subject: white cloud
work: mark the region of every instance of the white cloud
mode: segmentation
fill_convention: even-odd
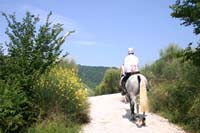
[[[68,18],[64,16],[53,12],[52,16],[50,17],[50,21],[52,21],[54,23],[59,23],[64,24],[63,26],[65,31],[63,32],[66,32],[70,30],[75,30],[80,28],[78,24],[72,19]],[[50,11],[48,11],[34,7],[26,5],[22,5],[24,6],[21,6],[21,8],[24,12],[29,11],[36,15],[40,15],[39,16],[41,23],[45,23],[47,16],[48,15]]]
[[[111,43],[99,42],[95,41],[91,41],[79,40],[75,40],[73,41],[69,41],[72,43],[76,45],[87,46],[98,46],[103,47],[112,46]]]

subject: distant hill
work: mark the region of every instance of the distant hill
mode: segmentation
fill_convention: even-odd
[[[112,67],[95,66],[90,66],[78,65],[78,74],[79,76],[86,85],[92,89],[94,89],[102,80],[104,76],[106,70]]]

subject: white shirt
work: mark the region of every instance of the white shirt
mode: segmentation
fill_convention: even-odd
[[[126,55],[124,62],[124,69],[126,73],[136,72],[139,71],[139,66],[138,68],[139,61],[138,57],[134,56],[136,55],[131,54],[127,56]]]

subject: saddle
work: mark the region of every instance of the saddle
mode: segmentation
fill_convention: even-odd
[[[126,82],[130,76],[131,76],[135,74],[140,74],[140,72],[138,71],[136,72],[126,73],[124,77],[122,77],[121,84],[122,91],[122,95],[125,95],[127,91],[126,92],[126,87],[125,86]]]

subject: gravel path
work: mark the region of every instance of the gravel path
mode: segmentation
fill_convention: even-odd
[[[168,120],[161,117],[155,114],[151,113],[147,113],[146,122],[146,126],[141,128],[136,126],[134,122],[130,120],[131,115],[130,112],[129,104],[124,102],[124,97],[120,96],[122,95],[118,93],[116,94],[106,95],[91,97],[90,96],[89,101],[91,104],[91,109],[90,114],[91,118],[91,122],[83,127],[81,133],[185,133],[181,128],[169,122],[168,121]]]

